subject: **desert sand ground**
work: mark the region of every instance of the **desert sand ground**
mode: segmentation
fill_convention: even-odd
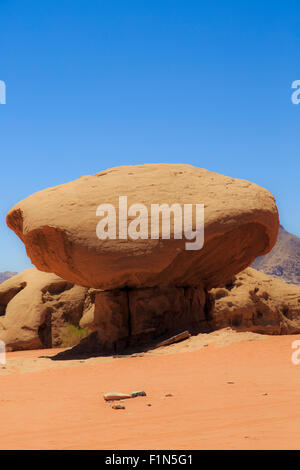
[[[296,366],[291,362],[292,342],[300,336],[266,336],[247,333],[236,333],[227,329],[207,335],[199,335],[180,343],[144,354],[131,357],[117,358],[112,357],[57,361],[50,360],[59,350],[22,351],[7,353],[7,364],[0,366],[0,399],[1,409],[0,432],[0,449],[229,449],[300,449],[300,404],[298,399],[300,386],[300,365]],[[127,393],[136,390],[145,390],[148,396],[124,400],[125,410],[115,410],[103,400],[103,393],[115,391]]]

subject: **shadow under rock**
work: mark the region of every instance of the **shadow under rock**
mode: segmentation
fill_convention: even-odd
[[[48,358],[54,361],[65,360],[76,360],[93,358],[98,357],[117,357],[119,358],[143,356],[144,353],[155,349],[160,345],[158,344],[174,335],[182,333],[182,329],[181,331],[176,331],[171,335],[162,335],[154,339],[147,335],[139,335],[138,338],[132,337],[121,340],[113,344],[104,344],[99,341],[97,332],[95,331],[85,338],[72,348],[60,352],[52,356],[40,356],[40,358]],[[189,329],[192,336],[201,333],[207,333],[213,331],[213,328],[197,329]]]

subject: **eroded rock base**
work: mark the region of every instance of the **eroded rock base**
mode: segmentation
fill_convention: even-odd
[[[94,290],[91,294],[94,306],[93,323],[88,325],[94,332],[70,350],[59,355],[62,359],[71,354],[78,355],[92,353],[115,354],[130,350],[150,347],[160,341],[187,329],[192,334],[209,331],[212,329],[211,304],[210,297],[202,287],[195,288],[180,288],[172,287],[164,288],[154,287],[156,288],[132,289],[120,289],[109,291]]]

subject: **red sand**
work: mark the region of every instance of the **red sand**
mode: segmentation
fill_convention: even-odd
[[[1,404],[0,449],[242,449],[300,449],[300,367],[291,363],[292,342],[300,336],[281,336],[259,341],[247,341],[220,348],[211,345],[192,352],[152,357],[140,357],[116,359],[109,363],[81,364],[72,367],[54,368],[26,374],[15,373],[1,377],[0,400]],[[126,410],[113,410],[103,401],[103,393],[113,391],[128,392],[142,389],[146,391],[148,396],[124,401]],[[33,351],[7,354],[34,357],[42,356],[46,351]],[[173,397],[164,397],[170,392]],[[151,403],[151,408],[145,405]]]

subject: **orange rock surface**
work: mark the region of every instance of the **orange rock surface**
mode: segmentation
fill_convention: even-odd
[[[236,275],[230,284],[222,288],[213,289],[211,292],[215,299],[213,310],[214,328],[222,328],[229,326],[240,331],[251,331],[266,334],[293,334],[300,333],[300,286],[292,284],[288,284],[282,280],[274,278],[252,268],[248,268]]]
[[[28,255],[35,266],[42,271],[52,272],[75,284],[107,290],[126,286],[133,288],[159,286],[202,286],[206,289],[222,285],[234,275],[251,264],[256,257],[268,253],[275,244],[279,227],[278,212],[273,196],[266,190],[248,181],[235,179],[185,164],[148,164],[113,168],[91,176],[84,176],[74,181],[41,191],[16,204],[7,215],[7,223],[17,234],[25,244]],[[115,208],[118,222],[119,196],[127,196],[128,206],[138,203],[144,204],[148,212],[147,221],[150,225],[151,204],[205,204],[205,220],[204,247],[197,251],[185,250],[186,239],[174,239],[174,224],[171,222],[171,239],[162,239],[160,230],[159,239],[114,239],[100,240],[95,233],[99,219],[96,215],[97,206],[104,203],[112,204]]]
[[[88,289],[80,286],[76,286],[62,279],[54,274],[41,272],[34,268],[30,268],[21,273],[14,276],[0,284],[0,340],[4,341],[6,346],[14,350],[23,349],[38,349],[43,347],[60,346],[62,340],[61,335],[62,329],[68,325],[78,326],[82,316],[85,312],[84,307]]]

